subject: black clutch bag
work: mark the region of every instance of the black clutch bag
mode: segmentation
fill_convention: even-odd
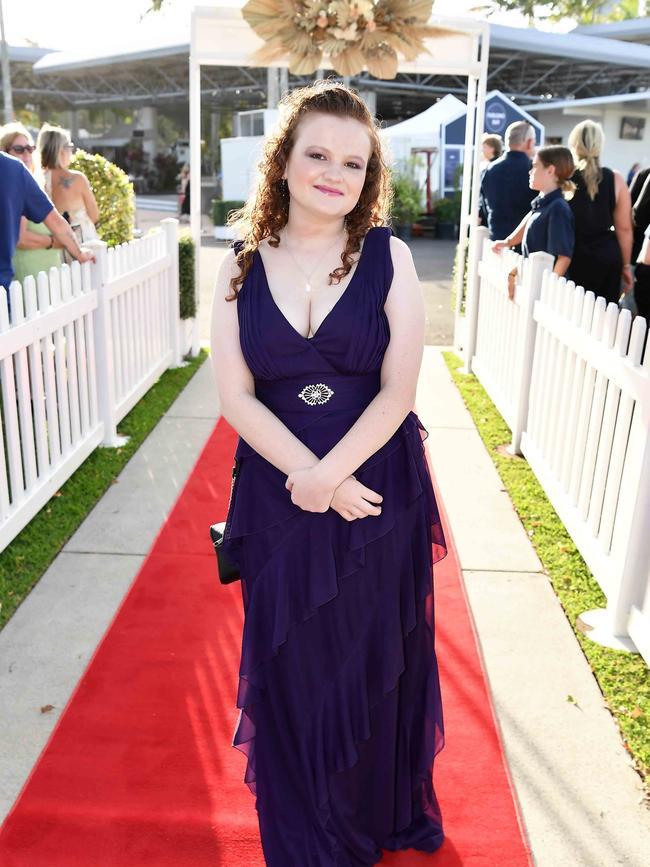
[[[227,516],[226,521],[216,523],[210,526],[210,535],[216,553],[219,579],[221,584],[228,584],[240,579],[239,567],[229,559],[222,548],[222,544],[224,540],[226,527],[229,519],[233,498],[233,493],[238,471],[238,462],[236,460],[233,466],[230,496],[227,512]]]
[[[229,559],[221,548],[221,544],[224,538],[226,522],[221,522],[210,525],[210,534],[216,553],[219,579],[222,584],[228,584],[234,582],[240,578],[238,566]]]

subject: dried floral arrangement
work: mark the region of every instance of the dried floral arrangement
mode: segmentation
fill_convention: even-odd
[[[433,0],[295,0],[249,0],[242,8],[243,18],[266,43],[254,54],[254,61],[264,66],[289,55],[289,69],[293,74],[308,75],[321,67],[324,55],[328,56],[335,71],[340,75],[351,76],[366,68],[376,78],[391,79],[396,77],[400,53],[406,60],[413,60],[420,54],[427,51],[424,40],[428,37],[446,36],[456,31],[447,28],[428,25]]]

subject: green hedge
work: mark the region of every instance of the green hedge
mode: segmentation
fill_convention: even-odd
[[[245,203],[244,201],[230,200],[226,200],[212,199],[212,218],[214,226],[224,226],[226,225],[229,212],[240,209]]]
[[[179,240],[179,281],[180,301],[179,306],[181,319],[193,318],[196,314],[195,275],[195,242],[190,236],[182,236]]]
[[[91,154],[79,149],[72,158],[70,168],[81,172],[87,177],[97,202],[100,216],[97,225],[97,231],[100,238],[111,247],[133,239],[133,233],[135,206],[133,186],[125,172],[100,154]]]
[[[393,197],[391,212],[391,222],[393,226],[409,225],[415,221],[422,212],[420,188],[416,180],[410,176],[394,172],[391,177]]]

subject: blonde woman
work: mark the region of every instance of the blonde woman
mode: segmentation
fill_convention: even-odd
[[[75,148],[66,129],[45,124],[39,132],[37,145],[45,178],[45,190],[51,198],[55,206],[68,220],[80,244],[98,237],[95,225],[99,219],[99,209],[88,180],[82,172],[71,170],[69,167]]]
[[[18,245],[12,260],[13,278],[23,283],[25,278],[30,275],[36,276],[40,271],[48,271],[50,267],[57,267],[61,262],[61,244],[53,238],[52,234],[44,224],[32,222],[23,216],[20,222]],[[33,153],[35,148],[32,136],[21,123],[10,123],[0,130],[0,150],[21,160],[30,172],[34,175],[34,166]]]
[[[567,275],[578,284],[611,302],[618,302],[622,290],[627,293],[632,287],[634,279],[631,264],[633,231],[630,193],[622,175],[617,171],[601,166],[600,158],[604,142],[602,126],[591,120],[586,120],[576,125],[570,134],[568,142],[576,162],[576,171],[572,177],[577,189],[569,204],[574,215],[576,238],[574,253]]]

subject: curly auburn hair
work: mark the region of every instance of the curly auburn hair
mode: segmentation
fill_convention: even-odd
[[[266,142],[262,158],[258,166],[259,180],[256,192],[240,210],[230,213],[227,224],[237,226],[243,244],[235,259],[241,273],[230,281],[231,294],[225,297],[227,301],[235,300],[239,290],[252,265],[254,255],[261,241],[267,237],[269,245],[277,248],[280,243],[279,233],[287,223],[289,211],[289,192],[282,176],[295,141],[298,124],[308,114],[314,112],[358,120],[366,126],[371,140],[371,152],[367,165],[364,185],[357,204],[345,218],[345,226],[348,236],[346,246],[341,256],[342,264],[329,274],[329,283],[338,282],[349,273],[353,264],[353,255],[359,251],[363,238],[370,227],[385,225],[390,209],[391,192],[390,173],[384,158],[377,123],[365,103],[357,93],[339,82],[319,80],[312,85],[297,89],[285,95],[280,102],[280,121],[276,130]]]

